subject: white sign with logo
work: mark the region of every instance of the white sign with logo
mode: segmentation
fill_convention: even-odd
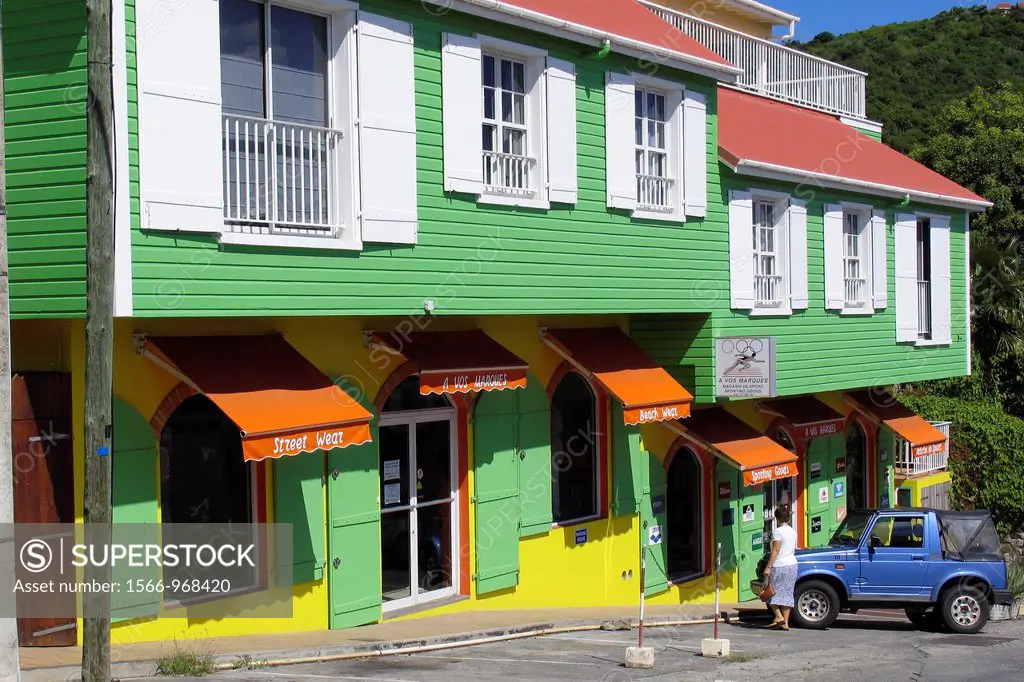
[[[732,397],[753,398],[774,397],[776,393],[775,362],[775,337],[727,337],[715,339],[715,373],[717,397]]]

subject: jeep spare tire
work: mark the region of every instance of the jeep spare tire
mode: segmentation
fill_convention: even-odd
[[[981,630],[986,624],[989,618],[990,608],[988,599],[984,591],[969,585],[957,585],[948,589],[943,593],[940,604],[942,618],[947,627],[957,633],[966,634],[974,634]]]
[[[811,629],[826,629],[838,618],[839,608],[839,598],[834,588],[826,582],[818,580],[807,580],[797,584],[794,592],[795,606],[792,612],[792,619],[799,627]]]

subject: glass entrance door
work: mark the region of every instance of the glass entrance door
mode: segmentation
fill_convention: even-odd
[[[775,518],[775,509],[780,506],[789,506],[792,515],[795,485],[793,478],[786,478],[763,483],[764,507],[764,542],[766,551],[770,551],[772,534],[777,525]]]
[[[382,581],[383,607],[385,611],[409,606],[454,594],[456,589],[457,561],[454,551],[457,511],[453,445],[455,441],[453,410],[444,409],[402,413],[389,413],[382,416],[379,429]]]

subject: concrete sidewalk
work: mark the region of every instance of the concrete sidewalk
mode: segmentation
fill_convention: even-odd
[[[587,608],[508,611],[479,611],[391,621],[345,630],[259,635],[113,645],[111,653],[114,678],[150,677],[155,673],[157,660],[178,648],[211,653],[225,669],[245,659],[273,665],[277,664],[405,653],[412,649],[451,647],[573,630],[620,629],[636,626],[637,609],[633,607]],[[20,650],[23,682],[74,681],[80,665],[81,647],[45,648],[26,648]],[[648,607],[644,623],[653,626],[679,625],[714,619],[713,606],[662,605]],[[737,604],[721,604],[721,612],[725,618],[737,618],[752,611]]]

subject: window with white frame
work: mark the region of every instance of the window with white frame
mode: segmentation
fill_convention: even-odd
[[[535,191],[534,176],[537,160],[529,155],[530,132],[528,122],[527,66],[525,61],[495,53],[484,52],[482,59],[483,126],[482,145],[483,177],[485,192],[515,196],[531,195]]]
[[[951,254],[952,234],[950,217],[938,214],[898,214],[895,223],[896,319],[897,342],[907,342],[923,345],[948,344],[952,342]]]
[[[843,250],[844,302],[847,307],[860,307],[866,304],[867,288],[867,280],[864,273],[863,250],[863,232],[864,228],[861,213],[848,211],[843,213]]]
[[[786,294],[780,250],[781,230],[778,218],[778,206],[774,201],[754,200],[753,244],[754,276],[755,306],[767,308],[781,306]]]
[[[224,163],[224,210],[226,222],[259,232],[311,236],[335,236],[343,221],[332,194],[340,189],[340,156],[336,153],[344,136],[341,130],[329,128],[328,67],[328,17],[255,0],[220,0],[221,63]]]
[[[924,340],[930,340],[932,335],[931,285],[932,281],[931,268],[931,220],[925,216],[917,219],[915,254],[918,292],[917,306],[918,312],[918,338]]]
[[[748,311],[751,316],[761,315],[772,316],[788,315],[808,307],[807,276],[806,207],[803,201],[778,192],[763,190],[734,190],[729,193],[729,260],[731,309]]]
[[[666,115],[666,94],[637,86],[635,93],[635,118],[637,209],[657,211],[673,211],[672,185],[674,181],[669,175],[669,142],[668,119]]]

